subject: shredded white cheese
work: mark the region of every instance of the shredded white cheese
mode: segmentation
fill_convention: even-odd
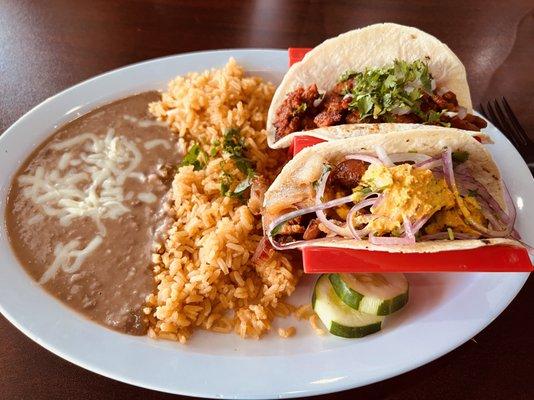
[[[152,193],[146,192],[142,192],[137,195],[137,198],[141,201],[145,203],[153,203],[157,200],[157,196]]]
[[[54,277],[60,269],[67,273],[73,273],[77,272],[89,254],[90,254],[102,243],[103,239],[101,236],[95,236],[83,249],[77,249],[80,245],[79,239],[75,239],[70,241],[65,244],[58,244],[55,246],[54,253],[55,258],[52,264],[44,273],[39,281],[40,284],[44,284]]]
[[[168,125],[167,124],[161,121],[146,119],[140,119],[130,115],[124,115],[123,118],[128,121],[135,124],[140,127],[142,128],[146,128],[154,126],[166,127]]]
[[[158,146],[162,146],[166,149],[170,149],[171,148],[171,144],[167,140],[163,139],[156,139],[145,142],[144,145],[145,149],[150,150]]]
[[[80,154],[80,164],[75,168],[68,168],[67,164],[72,167],[73,160],[67,151],[58,161],[56,168],[48,170],[38,166],[33,174],[20,176],[18,181],[22,188],[23,195],[42,207],[46,215],[57,217],[63,226],[68,226],[76,217],[91,217],[100,229],[102,235],[106,231],[101,223],[101,219],[116,219],[129,210],[124,204],[123,184],[127,178],[131,177],[141,160],[142,156],[135,144],[124,137],[115,136],[114,129],[110,128],[105,137],[100,138],[91,133],[82,134],[70,139],[51,145],[54,150],[71,150],[76,146],[83,146],[84,152]]]

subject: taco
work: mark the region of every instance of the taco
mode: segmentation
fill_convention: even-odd
[[[497,244],[520,245],[513,227],[516,211],[491,155],[481,143],[462,130],[427,127],[426,129],[362,136],[321,143],[303,150],[287,163],[265,194],[263,214],[265,233],[275,248],[279,250],[303,247],[308,245],[401,252],[433,252],[474,248]]]
[[[443,43],[436,38],[415,28],[385,22],[345,33],[324,42],[309,52],[302,60],[291,67],[276,91],[269,110],[267,125],[269,145],[274,148],[288,147],[294,135],[307,135],[326,139],[418,128],[419,124],[436,125],[467,130],[484,142],[490,139],[479,130],[487,126],[485,120],[473,114],[471,99],[464,66],[455,54]]]

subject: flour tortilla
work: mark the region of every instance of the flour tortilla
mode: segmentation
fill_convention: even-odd
[[[472,112],[472,104],[464,66],[450,48],[433,36],[415,28],[391,23],[382,23],[368,26],[364,28],[350,31],[327,40],[306,54],[302,61],[296,63],[289,69],[274,95],[268,114],[267,126],[269,146],[273,148],[284,148],[290,145],[294,133],[275,141],[275,128],[273,124],[278,109],[287,95],[301,85],[305,87],[315,83],[320,91],[327,91],[335,85],[341,75],[348,70],[362,71],[366,68],[381,67],[392,63],[396,59],[411,61],[418,59],[426,59],[438,87],[445,87],[454,92],[460,105],[466,107],[468,112]],[[311,136],[315,136],[313,131],[307,131]],[[360,134],[366,133],[364,128]],[[404,124],[392,124],[398,126]]]
[[[337,164],[350,154],[361,153],[376,156],[375,148],[378,144],[389,154],[411,152],[421,153],[434,157],[440,155],[445,147],[449,147],[453,151],[465,151],[470,154],[465,163],[479,183],[483,185],[499,204],[503,210],[507,211],[500,173],[492,157],[483,145],[463,130],[427,127],[426,129],[420,129],[376,135],[367,135],[321,143],[303,150],[287,163],[265,194],[263,221],[265,229],[276,218],[292,210],[314,205],[315,191],[313,184],[321,177],[324,163]],[[378,250],[392,252],[433,252],[474,248],[488,245],[503,244],[520,246],[519,242],[510,239],[446,240],[424,242],[406,246],[374,246],[366,240],[355,240],[339,238],[326,238],[313,241],[313,246],[342,247],[360,249]]]

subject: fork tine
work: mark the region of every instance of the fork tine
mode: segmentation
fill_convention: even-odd
[[[500,131],[505,134],[505,135],[516,147],[519,145],[517,140],[513,134],[506,128],[503,122],[504,120],[496,99],[494,99],[494,104],[490,101],[488,101],[487,106],[491,121],[495,124]]]
[[[479,106],[480,111],[482,115],[485,119],[489,119],[489,118],[485,109],[482,103],[480,103]]]
[[[511,122],[515,129],[516,133],[523,145],[528,145],[529,138],[525,131],[519,122],[515,114],[512,110],[509,104],[504,96],[502,98],[502,102],[504,106],[505,111],[507,114]]]

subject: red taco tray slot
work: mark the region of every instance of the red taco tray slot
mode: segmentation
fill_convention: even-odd
[[[510,246],[488,246],[474,249],[449,251],[433,253],[419,253],[415,254],[403,253],[392,253],[381,251],[373,251],[338,248],[316,247],[308,247],[302,249],[304,272],[309,273],[359,272],[532,272],[533,268],[528,252],[525,248]],[[322,139],[309,136],[300,136],[294,138],[289,151],[290,155],[294,156],[304,148],[323,142]],[[289,48],[289,66],[301,60],[311,48]]]

